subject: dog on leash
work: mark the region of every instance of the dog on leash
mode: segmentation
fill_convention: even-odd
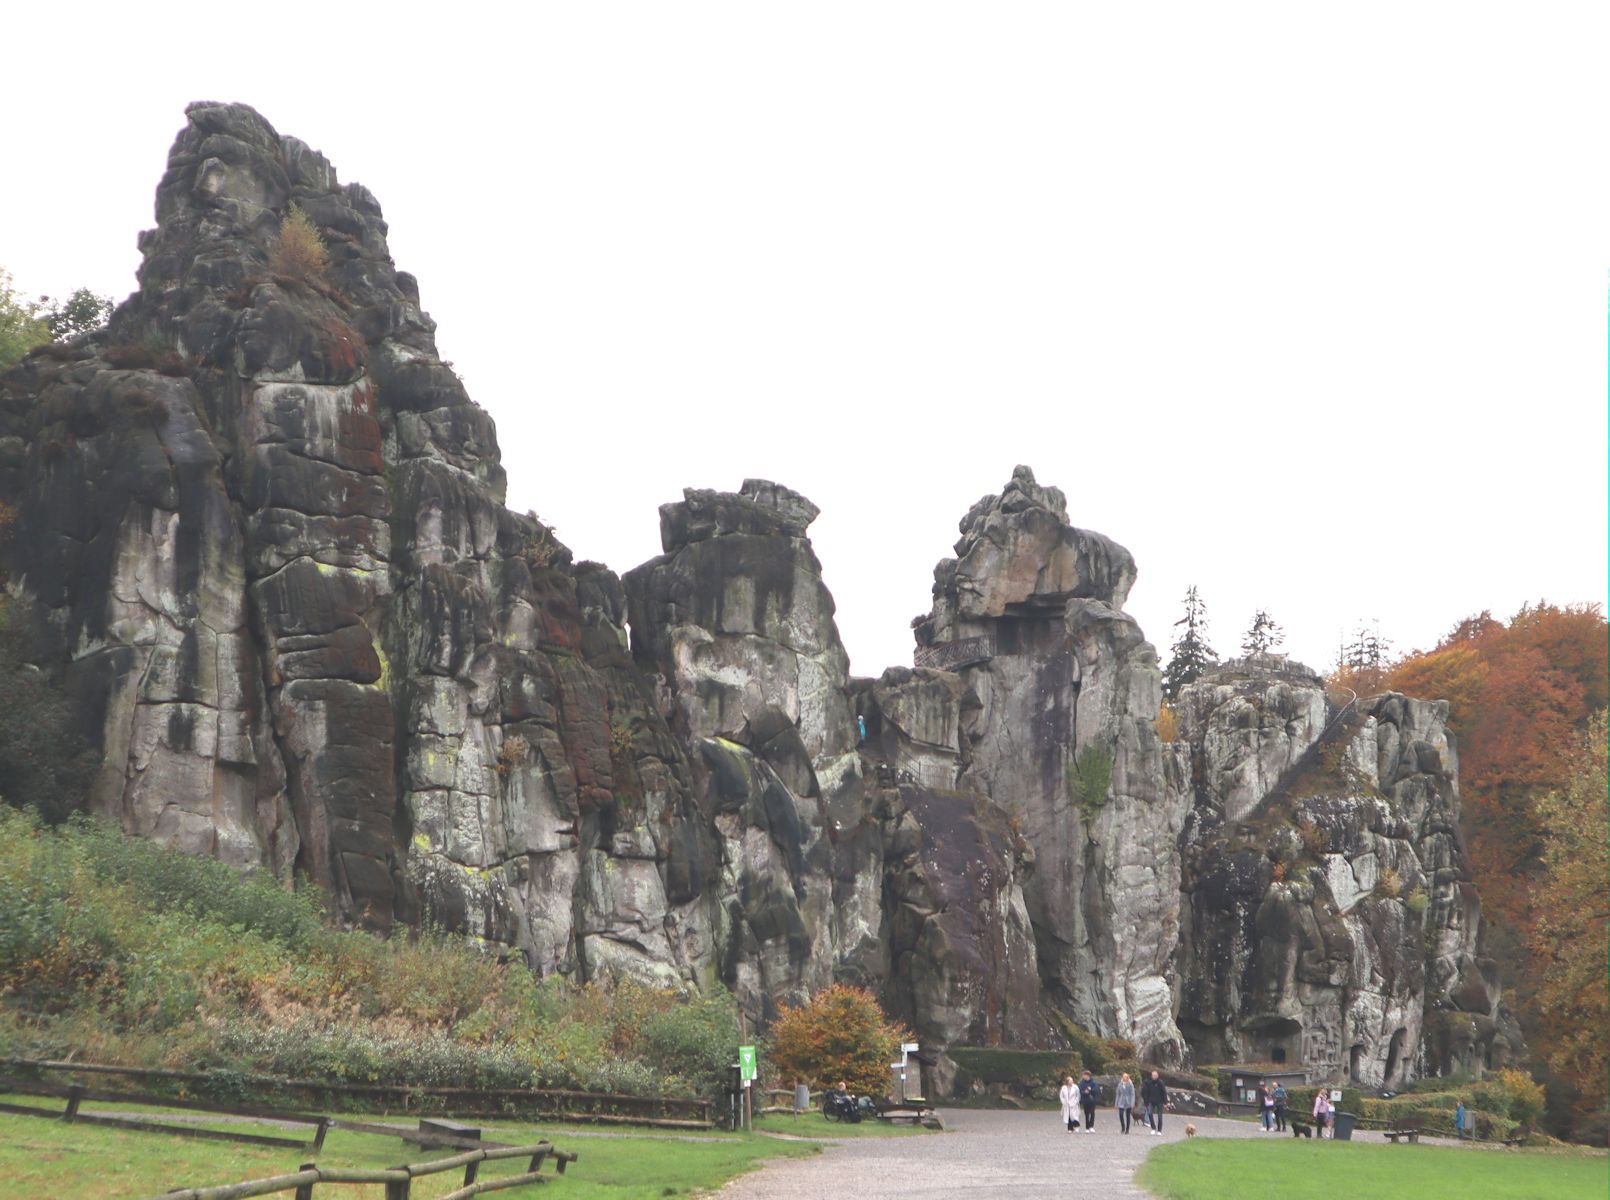
[[[1195,1125],[1190,1123],[1187,1123],[1184,1128],[1185,1133],[1188,1138],[1191,1138],[1195,1136],[1197,1131]]]
[[[1293,1137],[1312,1138],[1311,1127],[1295,1120],[1291,1120],[1290,1123]]]

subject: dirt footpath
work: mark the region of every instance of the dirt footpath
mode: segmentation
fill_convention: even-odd
[[[1129,1136],[1119,1134],[1116,1112],[1099,1109],[1093,1134],[1065,1132],[1056,1113],[942,1109],[947,1132],[923,1137],[867,1138],[834,1143],[818,1157],[781,1161],[734,1181],[716,1194],[724,1200],[815,1200],[960,1196],[980,1200],[1034,1200],[1041,1197],[1063,1200],[1073,1192],[1109,1200],[1143,1200],[1150,1195],[1132,1183],[1133,1173],[1149,1150],[1168,1141],[1183,1139],[1186,1120],[1168,1114],[1163,1137],[1152,1136],[1138,1121]],[[1253,1123],[1191,1117],[1202,1137],[1267,1137]],[[820,1130],[804,1127],[811,1137],[826,1137],[829,1125]]]

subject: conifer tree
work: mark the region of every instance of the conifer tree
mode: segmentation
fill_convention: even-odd
[[[1207,641],[1207,621],[1204,605],[1194,584],[1185,595],[1185,615],[1175,623],[1175,628],[1185,627],[1171,647],[1171,657],[1164,670],[1163,683],[1164,696],[1171,703],[1177,700],[1182,689],[1202,676],[1217,661],[1217,656]]]
[[[1259,609],[1255,613],[1252,623],[1244,636],[1241,646],[1244,653],[1250,656],[1268,653],[1284,641],[1283,628],[1273,620],[1266,610]]]

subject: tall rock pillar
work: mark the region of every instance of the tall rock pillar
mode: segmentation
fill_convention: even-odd
[[[1002,495],[983,498],[962,520],[954,557],[936,567],[933,611],[916,624],[917,665],[955,670],[977,698],[963,727],[969,778],[1019,825],[1036,855],[1035,871],[1023,887],[1037,942],[1040,973],[1052,1000],[1078,1021],[1104,1035],[1131,1039],[1149,1055],[1174,1060],[1181,1052],[1166,971],[1177,940],[1179,863],[1176,843],[1185,808],[1183,796],[1166,782],[1162,749],[1153,724],[1162,692],[1156,653],[1121,606],[1136,575],[1132,558],[1120,545],[1070,525],[1062,492],[1038,485],[1028,467],[1018,467]]]

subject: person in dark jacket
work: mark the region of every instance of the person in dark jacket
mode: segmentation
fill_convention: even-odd
[[[1287,1093],[1282,1084],[1277,1081],[1273,1090],[1273,1096],[1275,1104],[1275,1119],[1277,1132],[1286,1132],[1286,1127],[1285,1111],[1288,1098]]]
[[[1096,1107],[1100,1097],[1100,1085],[1093,1079],[1091,1071],[1087,1069],[1083,1073],[1078,1085],[1079,1100],[1083,1114],[1084,1127],[1087,1133],[1094,1133],[1093,1122]]]
[[[1146,1122],[1154,1135],[1162,1135],[1163,1110],[1167,1102],[1167,1088],[1161,1080],[1159,1071],[1153,1070],[1149,1078],[1143,1082],[1141,1090],[1141,1099],[1145,1109]]]

